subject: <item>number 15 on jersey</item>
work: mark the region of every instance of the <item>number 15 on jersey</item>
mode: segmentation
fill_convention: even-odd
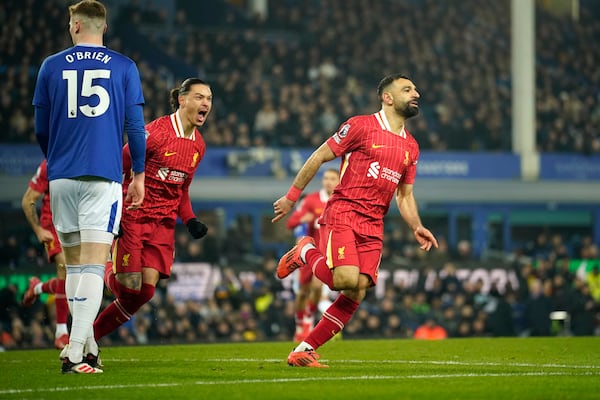
[[[79,111],[87,117],[97,117],[105,113],[108,109],[110,105],[110,96],[106,89],[98,84],[94,84],[94,79],[110,79],[111,71],[106,69],[96,69],[92,70],[84,70],[81,88],[78,88],[78,70],[62,70],[62,80],[66,80],[67,88],[67,114],[68,118],[76,118]],[[77,102],[78,98],[78,94],[88,99],[87,103],[78,106]],[[98,96],[97,105],[91,106],[92,101],[91,96]]]

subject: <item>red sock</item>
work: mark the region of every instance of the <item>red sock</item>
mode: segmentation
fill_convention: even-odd
[[[359,303],[341,294],[340,294],[334,302],[324,313],[320,321],[305,340],[305,342],[311,345],[315,350],[325,343],[342,330],[345,325],[351,318],[359,306]]]
[[[57,287],[58,283],[58,278],[53,278],[44,283],[43,281],[42,285],[41,290],[42,288],[42,293],[56,294]],[[63,282],[63,289],[64,287],[64,280]],[[64,293],[64,288],[63,290],[63,295]]]
[[[139,298],[140,303],[138,309],[143,305],[150,301],[153,297],[155,292],[155,286],[149,284],[144,283],[142,286],[140,293],[140,300]]]
[[[118,287],[119,297],[114,301],[100,313],[94,322],[94,337],[97,340],[110,333],[129,320],[139,309],[143,305],[151,299],[154,295],[155,287],[148,284],[143,284],[140,291],[134,290],[126,287],[115,280],[115,287]]]
[[[320,280],[327,285],[330,289],[335,290],[333,286],[333,274],[327,265],[325,257],[316,249],[311,249],[307,251],[305,256],[306,262],[312,270],[314,275]]]
[[[131,319],[132,315],[122,304],[119,298],[117,298],[98,315],[93,324],[94,336],[95,340],[98,340],[115,330],[121,325]],[[139,291],[134,291],[127,288],[123,288],[122,292],[127,297],[126,290],[139,294]]]
[[[105,269],[104,280],[105,284],[115,297],[119,296],[117,284],[116,286],[115,282],[115,275],[113,271],[113,266],[112,262],[107,262]]]
[[[314,315],[317,310],[318,306],[310,301],[309,302],[308,300],[305,314],[309,317],[315,316]]]
[[[55,296],[56,318],[56,323],[58,324],[67,323],[68,315],[69,311],[68,304],[65,293],[65,279],[56,279],[55,291],[54,292]]]
[[[305,315],[305,311],[296,311],[295,317],[296,325],[298,325],[302,324]]]

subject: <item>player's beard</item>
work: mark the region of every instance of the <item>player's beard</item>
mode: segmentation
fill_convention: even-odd
[[[415,106],[411,106],[409,101],[408,103],[404,103],[401,107],[396,107],[395,109],[398,114],[406,119],[410,118],[419,114],[419,108]]]

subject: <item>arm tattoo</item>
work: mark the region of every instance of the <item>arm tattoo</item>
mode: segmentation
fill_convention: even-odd
[[[39,217],[37,212],[37,208],[35,203],[30,203],[30,206],[31,218],[35,225],[38,226],[40,225],[39,221]]]
[[[29,207],[25,207],[24,211],[25,213],[26,218],[30,224],[33,229],[35,229],[40,226],[36,203],[32,201],[32,202],[29,203]]]

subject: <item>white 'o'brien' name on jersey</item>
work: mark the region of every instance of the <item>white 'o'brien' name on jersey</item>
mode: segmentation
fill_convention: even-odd
[[[101,51],[75,51],[72,53],[65,55],[65,59],[68,63],[72,63],[76,61],[87,60],[96,60],[106,64],[111,60],[111,56],[108,55]]]

